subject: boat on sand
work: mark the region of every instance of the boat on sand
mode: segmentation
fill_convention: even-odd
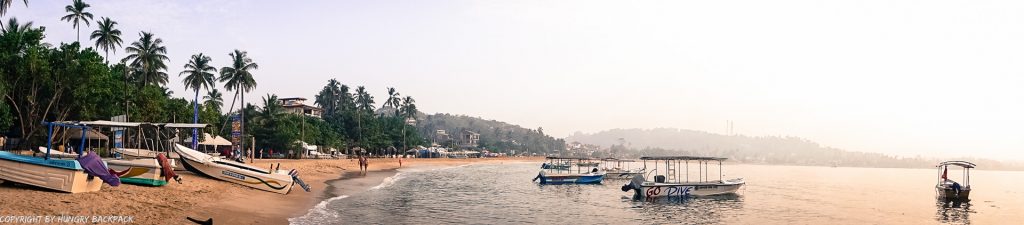
[[[83,137],[79,146],[85,146],[84,130],[90,129],[86,126],[81,124],[58,122],[43,122],[48,128],[47,146],[42,157],[15,154],[10,152],[0,151],[0,180],[14,182],[62,192],[72,193],[93,192],[100,190],[103,182],[107,182],[114,186],[121,184],[116,177],[112,177],[107,170],[105,163],[95,154],[83,153],[81,148],[77,148],[78,152],[73,159],[59,159],[50,155],[54,152],[52,148],[53,134],[53,127],[72,129],[83,129]]]
[[[288,194],[295,183],[299,183],[301,187],[308,192],[310,188],[298,178],[298,172],[294,169],[287,172],[283,172],[273,169],[264,169],[233,161],[223,159],[206,154],[178,144],[174,144],[174,151],[178,153],[181,157],[181,164],[188,171],[201,175],[261,190],[282,194]]]

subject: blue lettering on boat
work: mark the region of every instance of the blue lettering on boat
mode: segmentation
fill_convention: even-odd
[[[221,174],[232,177],[242,180],[246,179],[244,178],[246,177],[242,175],[237,173],[225,170],[221,172],[223,173]]]

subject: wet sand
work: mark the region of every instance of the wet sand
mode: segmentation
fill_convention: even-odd
[[[98,192],[72,194],[49,191],[10,182],[0,183],[0,216],[57,216],[64,215],[87,216],[131,216],[134,224],[190,224],[186,217],[202,220],[213,218],[215,224],[287,224],[289,218],[305,215],[310,208],[330,197],[353,194],[374,187],[395,173],[398,166],[397,159],[371,159],[369,173],[365,176],[358,175],[357,161],[353,159],[307,160],[256,160],[252,165],[268,169],[270,164],[280,163],[283,170],[294,168],[300,170],[300,177],[313,188],[310,193],[296,186],[287,196],[258,190],[178,170],[184,184],[170,183],[162,187],[148,187],[125,184],[115,187],[106,185]],[[449,166],[477,163],[512,161],[541,161],[543,158],[487,158],[483,159],[403,159],[404,166],[424,166],[428,165]]]

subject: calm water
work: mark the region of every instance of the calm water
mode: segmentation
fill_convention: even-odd
[[[627,181],[606,180],[605,185],[576,185],[542,186],[529,181],[538,173],[540,163],[517,163],[498,165],[486,164],[447,168],[420,168],[404,170],[374,189],[351,196],[335,198],[321,204],[306,216],[292,219],[292,224],[429,224],[442,223],[475,224],[567,223],[580,224],[881,224],[1017,224],[1024,220],[1024,195],[1017,186],[1024,177],[1023,172],[985,171],[972,171],[972,202],[967,208],[944,208],[935,203],[933,187],[937,171],[926,169],[895,169],[741,165],[726,165],[725,177],[744,177],[747,183],[738,196],[717,198],[693,199],[682,201],[640,202],[631,200],[632,192],[623,192],[618,188]],[[960,178],[959,173],[950,172],[950,178]]]

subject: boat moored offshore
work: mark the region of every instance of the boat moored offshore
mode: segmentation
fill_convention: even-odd
[[[679,156],[669,156],[665,157],[641,157],[648,177],[640,175],[634,176],[630,182],[621,187],[623,191],[633,190],[635,199],[653,200],[663,197],[709,196],[735,194],[745,183],[742,178],[724,180],[722,174],[722,162],[727,158],[711,157]],[[708,171],[709,162],[717,162],[719,166],[718,180],[711,180]],[[698,170],[695,179],[690,178],[689,165],[691,161],[696,162]],[[648,161],[653,161],[653,168],[648,169]],[[683,166],[683,170],[679,173],[679,166]]]

